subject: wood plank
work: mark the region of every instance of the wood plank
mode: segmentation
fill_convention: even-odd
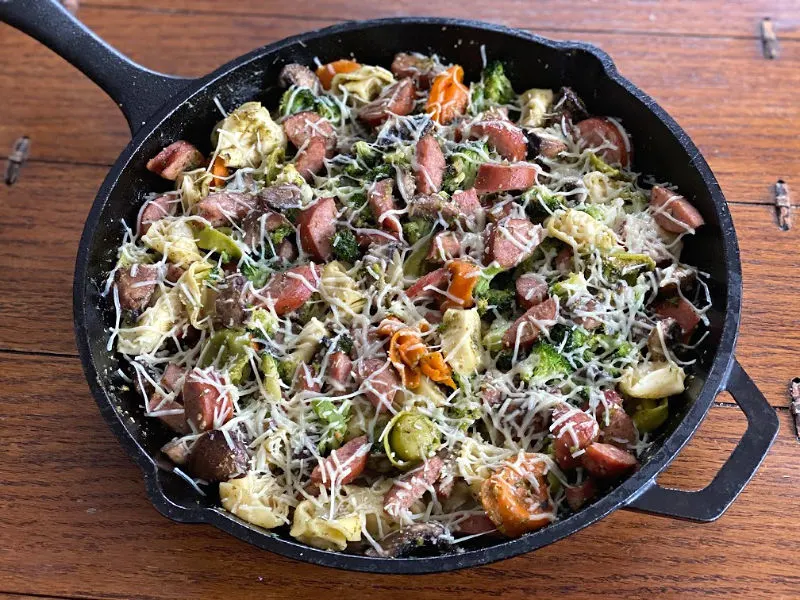
[[[158,515],[145,498],[139,471],[124,455],[90,399],[77,360],[68,358],[25,357],[0,354],[0,384],[5,394],[0,409],[0,437],[4,442],[5,458],[0,464],[0,478],[4,484],[0,505],[5,547],[15,551],[0,553],[0,590],[12,593],[99,598],[205,598],[226,595],[234,588],[238,598],[314,598],[338,589],[364,589],[365,584],[389,597],[441,598],[443,593],[481,597],[494,594],[500,581],[508,598],[529,598],[531,588],[543,597],[640,597],[660,594],[664,597],[697,597],[701,592],[733,598],[795,597],[800,581],[794,565],[798,523],[790,512],[800,491],[800,479],[794,469],[798,458],[798,446],[788,433],[788,411],[781,411],[783,433],[757,475],[726,515],[715,524],[701,525],[620,511],[592,527],[535,554],[476,569],[432,577],[366,576],[303,565],[253,548],[207,526],[177,525]],[[734,408],[717,407],[664,479],[664,483],[690,489],[701,487],[715,472],[744,429],[743,415]],[[48,377],[31,377],[31,373],[45,373]]]
[[[60,169],[42,163],[30,163],[19,183],[10,188],[0,188],[0,230],[3,242],[0,246],[0,280],[15,282],[14,293],[0,294],[0,348],[37,352],[76,353],[72,329],[71,292],[74,262],[83,221],[105,173],[104,167],[72,166],[70,177],[62,177]],[[796,357],[800,342],[800,330],[787,325],[794,319],[793,307],[800,292],[800,280],[794,276],[800,269],[800,255],[796,250],[800,242],[800,227],[782,233],[775,224],[773,208],[767,206],[732,204],[731,209],[739,237],[744,265],[744,313],[737,356],[773,405],[787,406],[786,386],[791,378],[800,375]]]
[[[685,128],[707,157],[730,200],[772,203],[772,184],[780,177],[794,184],[797,157],[800,152],[800,107],[793,95],[800,83],[800,43],[785,42],[780,60],[764,61],[756,40],[747,38],[708,38],[647,35],[619,35],[590,31],[579,33],[557,32],[556,37],[581,39],[598,44],[615,58],[620,70],[660,102]],[[6,117],[0,124],[0,155],[7,150],[18,136],[25,134],[32,138],[32,159],[111,164],[128,140],[125,124],[113,103],[65,63],[22,34],[6,29],[0,40],[0,53],[15,57],[0,70],[0,87],[6,100]],[[209,20],[208,15],[179,12],[152,13],[129,9],[83,8],[80,14],[87,24],[121,50],[151,68],[187,75],[199,75],[257,46],[325,23],[297,18],[274,19],[261,16],[236,16]]]
[[[794,0],[752,0],[745,2],[730,0],[711,6],[707,3],[690,0],[639,0],[635,2],[624,0],[575,0],[568,3],[532,0],[522,3],[511,0],[497,0],[471,4],[468,13],[459,16],[525,28],[603,31],[625,31],[707,36],[711,35],[742,36],[756,36],[759,20],[768,16],[772,18],[777,35],[781,38],[797,38],[800,11]],[[259,0],[244,0],[222,7],[214,0],[155,0],[147,3],[148,10],[203,12],[221,15],[301,16],[312,22],[321,19],[341,19],[345,20],[414,15],[451,17],[455,15],[451,2],[419,0],[404,0],[388,3],[355,3],[344,0],[327,0],[306,5],[293,5],[289,11],[285,5]],[[140,6],[128,0],[88,0],[84,6],[128,7]]]

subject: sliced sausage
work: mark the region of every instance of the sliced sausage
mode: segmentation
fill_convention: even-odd
[[[401,387],[401,380],[392,366],[385,359],[376,358],[363,360],[357,371],[358,382],[367,398],[380,413],[386,410],[392,403],[397,390]]]
[[[634,455],[613,445],[596,442],[587,447],[584,454],[580,457],[583,466],[590,474],[602,479],[615,479],[629,474],[636,470],[639,462]]]
[[[184,370],[181,367],[174,363],[169,363],[165,369],[160,382],[161,387],[170,392],[176,390],[180,382],[183,378],[185,374]]]
[[[547,331],[553,326],[558,315],[558,304],[554,299],[549,298],[543,302],[530,308],[520,317],[516,320],[503,336],[503,345],[507,348],[514,348],[519,337],[519,348],[529,348],[540,336],[543,331]]]
[[[432,240],[430,249],[426,257],[427,262],[442,264],[446,261],[461,256],[461,245],[457,235],[453,232],[447,231],[437,233]]]
[[[701,320],[699,315],[693,305],[681,296],[676,297],[666,300],[660,302],[653,307],[656,314],[663,318],[670,318],[675,320],[680,328],[683,335],[683,341],[687,344]]]
[[[563,469],[571,469],[579,466],[581,453],[597,439],[599,431],[597,423],[592,416],[579,409],[564,405],[560,405],[554,409],[550,429],[554,436],[554,441],[553,445],[556,463]]]
[[[194,169],[202,165],[205,160],[203,156],[191,143],[181,140],[179,140],[162,149],[156,156],[147,162],[146,167],[149,171],[153,172],[168,180],[174,181],[182,172]]]
[[[654,211],[654,218],[660,227],[672,233],[679,233],[690,232],[702,226],[705,222],[701,214],[685,197],[659,186],[655,186],[651,189],[650,204]]]
[[[635,447],[638,438],[632,418],[624,411],[622,398],[614,390],[608,390],[604,393],[606,401],[598,406],[596,413],[600,429],[599,440],[604,443],[614,445],[622,449]]]
[[[460,215],[460,208],[453,198],[445,199],[437,194],[426,194],[424,195],[417,195],[412,198],[408,205],[409,216],[412,218],[421,218],[434,220],[441,216],[441,218],[448,222],[452,222]]]
[[[552,159],[557,157],[562,152],[567,151],[568,147],[561,139],[544,134],[528,130],[526,133],[529,145],[529,156],[532,154]]]
[[[247,282],[245,277],[237,274],[231,277],[227,278],[223,286],[219,286],[220,290],[215,299],[215,312],[214,321],[223,327],[230,328],[241,326],[247,315],[245,308],[247,299],[244,292]]]
[[[492,406],[498,404],[502,401],[503,396],[501,391],[491,385],[483,384],[480,389],[479,396],[482,402],[488,406]]]
[[[489,119],[474,124],[470,127],[469,134],[471,139],[487,138],[488,144],[492,147],[504,158],[512,162],[522,161],[526,158],[528,147],[528,140],[523,131],[518,127],[509,121],[501,119]]]
[[[389,516],[399,517],[401,512],[410,508],[417,500],[421,499],[424,494],[438,479],[445,461],[438,455],[427,460],[419,467],[397,478],[396,482],[384,496],[384,510]]]
[[[457,205],[460,216],[465,217],[471,217],[476,215],[482,211],[483,209],[478,198],[476,190],[473,187],[466,190],[455,192],[450,199]]]
[[[399,241],[396,234],[374,230],[372,232],[362,231],[356,233],[356,239],[360,248],[365,249],[373,245],[382,246]]]
[[[422,194],[433,194],[439,191],[441,186],[446,163],[445,158],[437,140],[431,135],[425,135],[417,142],[416,149],[416,161],[415,174],[417,191]]]
[[[297,218],[297,227],[302,248],[317,260],[327,262],[332,256],[332,239],[336,232],[336,220],[338,213],[334,199],[330,197],[318,200],[315,204],[300,212]]]
[[[385,230],[398,235],[402,229],[398,217],[392,212],[397,210],[396,202],[393,196],[393,190],[394,180],[387,178],[375,182],[371,187],[368,194],[368,203],[380,227]]]
[[[577,313],[573,317],[573,321],[578,325],[589,331],[591,331],[603,325],[603,321],[595,317],[588,314],[577,314],[578,312],[593,313],[597,310],[598,304],[594,299],[589,299],[581,302],[580,305],[575,307],[573,311]]]
[[[245,219],[242,224],[242,229],[244,233],[244,242],[249,246],[253,247],[261,242],[262,238],[262,225],[264,233],[269,233],[285,226],[291,226],[291,222],[287,218],[280,214],[271,210],[259,210],[252,211]]]
[[[425,275],[420,278],[406,290],[406,295],[412,300],[419,297],[433,297],[436,293],[424,288],[431,286],[440,289],[446,288],[449,278],[449,272],[443,267]]]
[[[147,305],[152,297],[159,279],[159,268],[155,265],[140,264],[118,270],[115,275],[115,280],[120,306],[124,310],[143,310]]]
[[[294,383],[298,393],[309,392],[316,393],[321,391],[321,384],[317,379],[315,369],[302,362],[296,370],[296,379]]]
[[[234,192],[221,191],[212,193],[195,205],[194,210],[197,214],[205,219],[213,226],[226,226],[232,223],[238,223],[257,207],[257,199],[249,194]]]
[[[326,147],[327,144],[326,139],[320,136],[315,136],[310,138],[308,142],[298,153],[295,159],[295,167],[300,174],[307,181],[312,181],[314,176],[322,171],[325,167]]]
[[[352,371],[352,361],[348,355],[342,351],[336,351],[330,355],[327,371],[328,379],[331,386],[338,391],[344,391],[348,386]]]
[[[299,149],[305,146],[312,137],[321,137],[325,139],[328,156],[331,156],[336,146],[336,136],[334,128],[329,121],[325,119],[315,112],[311,111],[305,111],[290,116],[285,119],[282,124],[285,133],[290,142]]]
[[[161,447],[161,452],[165,454],[174,464],[181,466],[188,462],[190,454],[190,449],[188,443],[183,439],[174,439]]]
[[[567,486],[565,489],[565,495],[567,503],[574,512],[578,510],[594,498],[597,492],[597,486],[593,478],[587,478],[581,483],[574,486]]]
[[[537,183],[538,167],[530,163],[521,163],[509,164],[483,163],[479,167],[475,183],[475,189],[479,194],[503,191],[526,190]]]
[[[143,235],[149,230],[151,224],[163,218],[174,214],[179,200],[173,196],[167,195],[161,195],[147,202],[144,206],[139,215],[138,229],[140,234]]]
[[[264,209],[272,209],[280,211],[295,208],[300,208],[303,202],[302,197],[302,191],[297,185],[291,184],[281,184],[269,186],[263,189],[258,196],[259,201]]]
[[[573,257],[574,255],[572,247],[568,246],[559,251],[554,260],[554,263],[558,271],[562,273],[571,273],[573,266]]]
[[[495,225],[489,231],[485,249],[487,263],[495,262],[504,270],[515,266],[530,256],[546,236],[546,230],[540,225],[536,225],[526,219],[520,219],[510,218]]]
[[[409,78],[404,78],[385,89],[378,98],[361,108],[358,113],[358,118],[373,127],[379,126],[393,114],[403,116],[407,115],[413,110],[416,96],[416,87],[413,80]]]
[[[290,239],[284,239],[276,248],[276,256],[281,259],[285,263],[291,263],[297,260],[299,254],[295,245]]]
[[[480,514],[478,515],[471,515],[460,521],[455,526],[459,533],[467,535],[474,535],[491,532],[496,530],[496,527],[487,514]]]
[[[178,402],[175,398],[165,400],[163,396],[157,392],[153,392],[148,400],[147,407],[147,413],[155,413],[148,416],[155,416],[172,430],[182,435],[185,435],[191,432],[186,417],[184,406]]]
[[[293,85],[311,89],[314,93],[318,93],[320,88],[320,83],[319,79],[313,71],[304,65],[294,63],[284,66],[279,75],[279,83],[284,87],[289,87]]]
[[[299,308],[309,300],[312,294],[316,292],[319,286],[319,276],[318,269],[314,263],[307,264],[289,269],[285,272],[273,275],[265,287],[258,291],[255,300],[269,299],[274,303],[274,310],[278,316],[282,316]]]
[[[214,428],[224,423],[232,416],[233,410],[231,398],[223,389],[223,381],[219,373],[212,369],[203,370],[196,368],[185,379],[182,393],[187,421],[198,431],[206,431]]]
[[[231,433],[228,438],[221,431],[213,430],[200,436],[192,448],[189,463],[189,470],[194,476],[209,482],[225,481],[243,473],[247,470],[248,456],[244,444]]]
[[[682,338],[682,331],[676,320],[670,317],[659,319],[654,328],[649,333],[647,341],[647,346],[651,359],[655,361],[666,360],[667,357],[664,350],[664,345],[668,348]]]
[[[544,277],[534,273],[527,273],[520,276],[515,282],[517,303],[523,308],[527,310],[544,301],[548,293],[548,286]]]
[[[420,57],[405,53],[398,53],[395,56],[390,68],[392,72],[398,79],[407,78],[412,78],[418,87],[423,90],[429,89],[435,74],[433,71],[433,61],[428,58]]]
[[[609,146],[598,151],[597,155],[610,164],[617,164],[627,168],[630,164],[632,150],[629,138],[626,132],[616,120],[604,117],[594,117],[580,121],[576,126],[577,134],[588,148],[597,148],[604,145]]]
[[[182,267],[168,262],[165,276],[165,280],[175,284],[185,272],[186,270]]]
[[[339,486],[350,483],[362,474],[366,466],[371,443],[366,436],[360,436],[349,441],[340,448],[332,451],[330,455],[315,467],[310,477],[311,481],[318,484],[329,484],[335,481]]]

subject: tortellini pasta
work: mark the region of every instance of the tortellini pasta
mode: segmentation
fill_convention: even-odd
[[[346,91],[349,97],[354,97],[363,102],[369,102],[376,98],[385,87],[395,82],[395,79],[391,72],[381,67],[373,66],[362,66],[352,72],[344,73],[337,73],[334,77],[331,85],[332,89],[342,92]]]
[[[481,330],[481,320],[477,308],[467,310],[459,309],[448,309],[443,316],[442,325],[441,344],[445,359],[456,373],[463,375],[469,375],[475,372],[482,363]]]
[[[211,181],[213,177],[205,168],[202,168],[182,173],[177,180],[177,188],[181,195],[181,202],[184,213],[188,213],[193,206],[205,198],[208,194]]]
[[[258,102],[247,102],[233,111],[216,126],[212,141],[216,146],[217,152],[224,162],[226,167],[236,168],[247,167],[257,168],[274,150],[285,148],[287,142],[282,127],[273,121],[267,109]]]
[[[211,272],[212,266],[204,261],[196,261],[181,276],[175,286],[179,297],[185,308],[191,324],[198,329],[207,329],[209,324],[206,318],[206,307],[213,302],[210,297],[210,289],[202,284]]]
[[[322,270],[319,292],[322,298],[344,316],[352,317],[360,313],[364,306],[366,301],[362,294],[358,291],[356,282],[347,272],[343,265],[336,260],[325,265]]]
[[[318,516],[316,506],[311,500],[304,500],[295,508],[290,535],[299,541],[318,548],[329,550],[345,550],[348,542],[361,541],[361,521],[357,513],[333,519],[329,519],[324,516]]]
[[[576,249],[594,249],[609,250],[618,245],[617,237],[611,229],[585,212],[574,209],[568,209],[564,211],[558,211],[545,221],[549,235],[563,241]]]
[[[292,353],[292,359],[297,362],[302,362],[307,363],[311,361],[323,338],[327,336],[328,332],[325,326],[321,321],[314,317],[305,325],[296,338],[295,347]]]
[[[187,267],[196,262],[204,259],[198,248],[194,238],[194,233],[187,219],[179,217],[161,219],[153,223],[142,238],[144,244],[156,251],[167,256],[168,260],[178,266]]]
[[[681,367],[672,362],[650,362],[626,369],[619,384],[620,390],[625,394],[634,398],[645,399],[658,399],[682,393],[685,388],[685,372]]]
[[[134,327],[119,329],[117,349],[120,353],[132,355],[150,354],[159,348],[168,334],[185,315],[185,310],[176,287],[158,297],[154,304],[145,310],[137,321]]]
[[[533,88],[523,93],[520,98],[520,104],[522,109],[522,113],[519,122],[521,126],[530,128],[541,127],[544,123],[546,116],[552,105],[554,97],[553,91],[549,89],[537,89]]]
[[[268,529],[274,528],[288,523],[289,505],[283,497],[281,488],[270,474],[260,475],[250,472],[244,477],[220,483],[219,490],[222,505],[228,511],[249,523]]]

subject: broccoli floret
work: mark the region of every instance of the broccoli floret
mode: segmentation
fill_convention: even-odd
[[[537,185],[522,194],[521,199],[528,215],[537,220],[545,219],[556,211],[565,208],[565,206],[561,198],[550,191],[544,186]]]
[[[322,318],[326,311],[327,303],[322,300],[318,293],[314,293],[311,297],[298,311],[298,320],[300,324],[305,325],[314,318]]]
[[[407,242],[412,245],[416,244],[421,238],[428,236],[431,232],[433,227],[433,223],[427,219],[415,218],[404,224],[402,226],[404,237]]]
[[[273,245],[277,245],[281,243],[287,236],[291,234],[295,231],[293,227],[289,225],[282,225],[270,232],[270,239]]]
[[[352,223],[355,228],[373,228],[376,224],[373,212],[369,206],[363,206],[355,217]]]
[[[541,383],[555,378],[561,375],[569,375],[573,369],[568,360],[558,352],[554,346],[545,342],[539,342],[533,348],[530,355],[521,363],[520,376],[522,380],[527,383],[534,381]]]
[[[342,115],[340,105],[333,99],[325,95],[316,97],[314,104],[314,108],[318,114],[324,118],[335,123],[340,121]]]
[[[333,237],[332,245],[334,256],[339,260],[350,263],[356,262],[360,256],[359,246],[356,238],[352,231],[348,229],[339,229]]]
[[[593,170],[598,171],[613,178],[619,177],[621,174],[620,170],[609,165],[593,152],[589,152],[589,164]]]
[[[269,266],[261,262],[243,262],[240,267],[240,271],[245,277],[253,283],[253,287],[257,289],[263,287],[273,271]]]
[[[315,107],[316,98],[313,92],[308,88],[295,86],[293,85],[286,90],[283,95],[280,102],[279,109],[281,116],[287,116],[305,111],[313,110]]]
[[[586,346],[591,336],[584,328],[578,326],[570,327],[561,324],[557,324],[550,330],[550,339],[554,346],[562,349],[563,352],[570,353],[579,348]]]
[[[638,254],[623,252],[618,252],[604,258],[604,276],[610,281],[624,280],[631,285],[635,285],[638,276],[642,273],[654,270],[656,265],[654,260],[649,256],[642,254]]]
[[[378,152],[368,143],[364,141],[358,141],[353,145],[352,149],[357,159],[369,166],[375,165],[379,157]]]
[[[281,380],[287,385],[291,385],[293,381],[298,365],[298,361],[291,358],[286,358],[278,361],[277,368],[278,374]]]
[[[484,294],[476,295],[473,289],[473,297],[475,298],[478,311],[481,316],[493,309],[502,314],[508,315],[513,311],[515,304],[515,294],[513,290],[505,289],[493,289],[489,288]]]
[[[349,354],[352,352],[354,345],[354,341],[350,336],[346,335],[339,336],[336,348],[339,351]]]
[[[347,429],[347,425],[350,411],[350,403],[346,400],[337,408],[332,401],[326,398],[312,399],[311,406],[320,423],[324,426],[318,445],[318,449],[320,453],[324,453],[328,450],[338,448],[344,440]]]
[[[265,309],[259,308],[254,308],[250,314],[250,316],[245,325],[247,330],[252,333],[264,337],[270,337],[275,333],[278,324],[275,316],[270,312]]]
[[[483,346],[492,353],[501,351],[503,347],[502,340],[506,332],[509,328],[511,324],[507,319],[500,317],[493,321],[488,330],[482,339]]]
[[[492,105],[504,105],[513,101],[516,96],[510,81],[505,74],[503,64],[498,61],[494,61],[487,66],[482,72],[480,82],[473,87],[472,96],[472,107],[475,112],[481,112]]]
[[[472,142],[458,146],[448,157],[447,166],[443,180],[442,189],[451,194],[460,189],[467,189],[473,185],[480,165],[488,161],[488,152],[486,144],[482,142]]]
[[[504,371],[508,371],[512,368],[513,364],[512,360],[513,358],[513,351],[509,349],[504,349],[499,352],[496,359],[496,365],[499,370]]]

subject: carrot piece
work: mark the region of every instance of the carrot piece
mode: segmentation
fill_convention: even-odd
[[[354,61],[345,59],[341,59],[322,65],[316,69],[316,73],[324,89],[328,91],[331,87],[332,81],[335,75],[341,73],[348,73],[357,70],[361,65]]]
[[[223,187],[225,184],[225,178],[227,178],[229,174],[228,168],[225,165],[223,160],[220,156],[216,156],[211,166],[210,171],[213,176],[214,176],[211,185],[217,187]]]
[[[547,464],[539,455],[526,454],[520,459],[498,471],[483,482],[480,492],[480,500],[488,516],[501,532],[511,537],[515,537],[542,527],[555,520],[555,510],[553,506],[546,477]]]
[[[471,308],[474,304],[472,292],[478,280],[480,273],[480,268],[474,264],[463,260],[452,260],[446,267],[452,276],[448,289],[448,297],[442,304],[443,311],[449,308]]]
[[[426,105],[426,111],[433,120],[445,125],[457,116],[464,113],[469,101],[469,89],[462,83],[464,74],[463,69],[460,65],[453,65],[434,78]]]
[[[437,351],[429,353],[420,359],[420,368],[421,372],[435,382],[444,384],[454,389],[457,387],[452,378],[452,372],[450,368],[445,362],[442,353]]]

